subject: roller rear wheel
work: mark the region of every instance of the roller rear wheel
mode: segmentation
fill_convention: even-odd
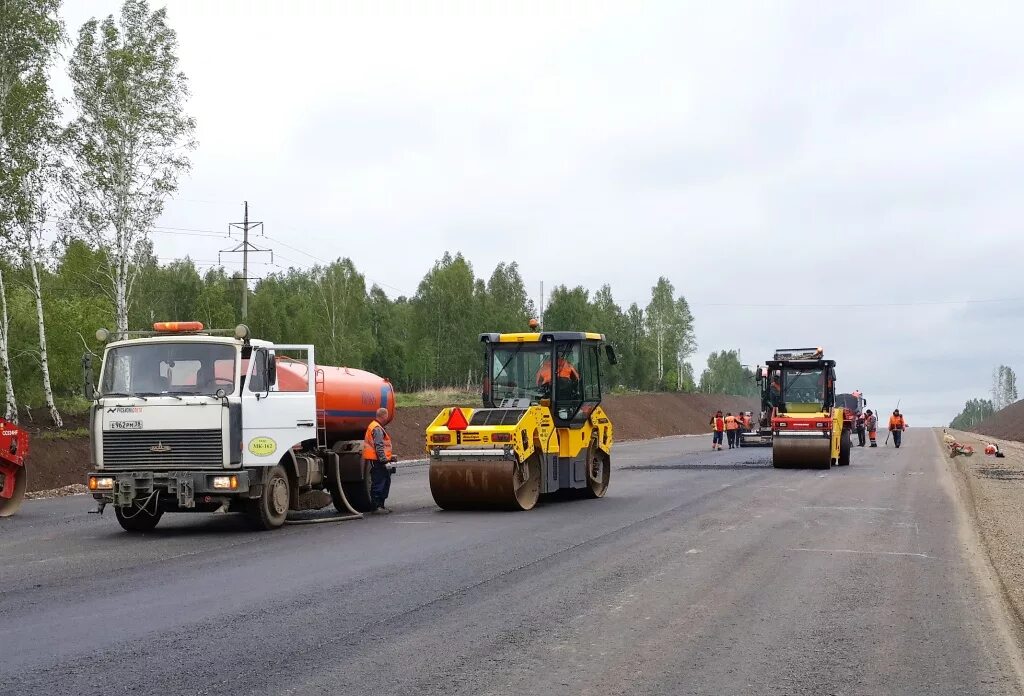
[[[840,444],[840,451],[838,461],[838,466],[848,466],[850,463],[852,444],[851,435],[850,431],[844,431],[841,437]]]
[[[589,498],[601,498],[605,496],[610,482],[610,457],[599,448],[595,442],[591,444],[587,456],[587,486],[586,491]]]

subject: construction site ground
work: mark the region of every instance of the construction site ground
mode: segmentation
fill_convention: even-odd
[[[955,480],[938,432],[913,428],[901,448],[854,449],[850,468],[773,470],[768,449],[711,450],[705,437],[671,437],[617,445],[610,490],[604,500],[546,501],[526,514],[440,512],[430,498],[425,465],[398,471],[392,490],[394,514],[335,524],[250,533],[239,516],[169,515],[151,534],[124,534],[111,515],[88,515],[92,500],[83,496],[28,501],[16,517],[0,520],[0,645],[0,693],[64,695],[123,693],[287,694],[715,694],[1021,694],[1020,643]]]
[[[628,440],[704,432],[708,430],[708,420],[717,408],[726,411],[753,410],[756,406],[756,401],[739,397],[718,395],[661,393],[657,394],[615,395],[606,398],[603,404],[613,420],[616,440]],[[50,421],[44,409],[33,410],[31,420],[23,419],[22,424],[30,429],[29,491],[48,493],[67,486],[81,486],[89,468],[88,415],[84,414],[66,414],[64,429],[54,429],[43,426]],[[422,458],[425,427],[439,414],[440,406],[398,407],[395,421],[387,427],[395,444],[396,454],[402,459]],[[63,492],[75,492],[74,487]]]
[[[977,527],[996,575],[1000,591],[1006,596],[1020,624],[1024,626],[1024,444],[960,431],[948,430],[959,442],[973,446],[975,453],[969,457],[959,456],[948,459],[948,466],[956,475],[960,484],[965,505],[976,519]],[[1001,458],[984,455],[984,448],[987,443],[996,443],[1005,456]]]

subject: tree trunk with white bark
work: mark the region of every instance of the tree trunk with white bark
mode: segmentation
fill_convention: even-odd
[[[18,413],[17,404],[10,365],[9,352],[9,326],[5,287],[2,268],[0,271],[0,361],[2,365],[6,389],[5,418],[8,422],[18,423]]]
[[[26,258],[31,270],[37,315],[40,365],[42,373],[45,403],[53,423],[56,427],[63,427],[63,421],[55,403],[51,383],[49,367],[43,303],[40,280],[37,266],[36,249],[31,231],[27,231],[26,238]]]

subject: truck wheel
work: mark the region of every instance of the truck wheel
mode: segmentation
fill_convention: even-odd
[[[850,464],[851,450],[852,448],[851,435],[849,431],[844,431],[841,437],[840,445],[840,449],[838,461],[838,466],[847,466]]]
[[[115,509],[115,516],[118,522],[123,529],[128,532],[144,532],[153,530],[157,525],[162,516],[163,512],[158,510],[154,515],[145,510],[130,506],[122,507],[118,505]]]
[[[258,530],[270,530],[280,527],[284,524],[290,505],[290,485],[284,469],[280,466],[274,466],[269,472],[261,494],[258,498],[250,501],[250,506],[248,511],[251,524]]]

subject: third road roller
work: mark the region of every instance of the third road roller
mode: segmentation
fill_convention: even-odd
[[[603,334],[586,332],[532,332],[520,333],[486,333],[479,336],[485,347],[485,367],[481,408],[445,408],[426,429],[426,448],[429,459],[429,482],[434,501],[443,509],[486,509],[529,510],[535,506],[542,495],[568,489],[596,499],[605,496],[610,478],[613,425],[601,406],[602,386],[601,366],[605,360],[615,365],[615,354]]]
[[[845,409],[835,405],[835,360],[824,360],[822,348],[780,349],[775,352],[773,360],[767,362],[769,392],[772,409],[771,425],[772,433],[773,463],[774,467],[807,466],[828,470],[833,463],[844,467],[850,463],[851,434],[844,418]]]

